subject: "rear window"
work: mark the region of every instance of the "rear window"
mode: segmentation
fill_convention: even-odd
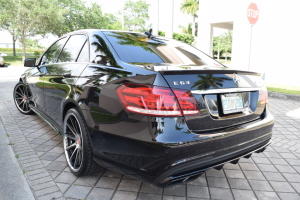
[[[193,47],[189,45],[175,40],[159,37],[155,37],[150,39],[145,35],[138,33],[114,32],[105,31],[104,33],[108,39],[122,61],[130,63],[165,63],[189,65],[205,65],[216,66],[220,65],[214,60],[205,54]]]

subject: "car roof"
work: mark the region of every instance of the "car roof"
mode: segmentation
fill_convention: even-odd
[[[65,36],[77,34],[86,34],[86,33],[90,34],[92,33],[101,31],[102,32],[118,32],[131,33],[144,34],[140,32],[128,31],[114,30],[100,29],[80,29],[82,30],[78,30],[71,32],[70,32],[63,36]]]

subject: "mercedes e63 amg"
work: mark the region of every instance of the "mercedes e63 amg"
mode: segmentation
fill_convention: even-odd
[[[82,30],[67,34],[53,43],[39,59],[27,59],[24,64],[28,69],[21,77],[14,90],[14,101],[19,111],[24,114],[37,114],[62,135],[66,160],[72,172],[78,176],[96,173],[100,166],[147,181],[162,187],[193,180],[200,176],[204,171],[211,168],[220,169],[226,162],[236,163],[243,157],[249,158],[253,152],[260,153],[270,144],[274,119],[269,110],[267,91],[259,73],[229,69],[190,45],[167,38],[151,36],[151,32],[142,33],[98,30]]]

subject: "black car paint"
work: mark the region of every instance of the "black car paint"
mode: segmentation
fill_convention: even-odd
[[[194,178],[202,174],[205,169],[221,165],[223,163],[249,154],[268,145],[271,138],[274,119],[268,110],[268,106],[259,106],[253,110],[253,114],[245,116],[237,115],[227,119],[215,119],[207,112],[207,108],[202,108],[200,116],[178,117],[154,117],[135,114],[125,110],[120,101],[115,90],[121,85],[128,82],[137,84],[156,85],[166,87],[175,87],[170,84],[176,81],[189,79],[197,74],[228,74],[237,73],[241,75],[249,75],[258,76],[258,74],[233,70],[222,67],[201,68],[197,71],[178,65],[169,70],[167,64],[155,64],[157,66],[161,67],[162,71],[154,71],[154,64],[143,63],[136,64],[123,62],[105,36],[101,31],[94,30],[90,31],[79,31],[71,34],[82,34],[87,35],[90,46],[90,63],[58,63],[41,65],[41,60],[37,62],[37,67],[30,68],[20,79],[29,86],[33,94],[36,107],[31,108],[61,134],[63,118],[67,110],[73,107],[78,108],[85,120],[89,130],[93,151],[94,159],[100,164],[112,170],[134,176],[160,186],[164,186]],[[194,95],[199,104],[203,104],[205,95]],[[239,87],[258,86],[249,80],[246,85],[240,85]],[[191,89],[191,85],[177,86],[186,89]],[[231,122],[241,119],[242,116],[245,120],[235,124]],[[206,121],[205,125],[199,124],[199,120]],[[101,57],[101,62],[97,63],[98,57]],[[97,50],[102,52],[97,54]],[[254,91],[253,96],[257,95]]]

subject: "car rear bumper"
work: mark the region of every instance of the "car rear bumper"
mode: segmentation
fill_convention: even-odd
[[[153,184],[163,187],[170,186],[176,184],[187,182],[194,180],[203,174],[207,170],[213,168],[220,170],[223,168],[224,164],[228,163],[237,164],[240,158],[250,158],[253,153],[260,153],[264,151],[267,147],[267,146],[271,144],[271,139],[263,142],[246,148],[240,149],[237,151],[217,157],[215,157],[212,159],[204,161],[200,159],[181,164],[180,166],[171,168],[172,169],[167,170],[154,180]]]
[[[181,142],[165,142],[170,140],[169,134],[176,136],[175,129],[173,133],[171,128],[159,135],[152,141],[142,141],[138,138],[131,138],[103,132],[94,132],[91,136],[94,152],[94,158],[96,162],[110,169],[118,172],[136,177],[162,187],[193,180],[199,176],[206,170],[212,168],[221,169],[224,164],[230,162],[236,164],[241,157],[250,157],[253,152],[262,152],[271,142],[272,130],[274,123],[274,118],[266,108],[262,118],[249,123],[212,132],[196,133],[188,132],[186,128],[181,130]],[[165,126],[174,127],[170,123],[175,120],[171,120]]]

